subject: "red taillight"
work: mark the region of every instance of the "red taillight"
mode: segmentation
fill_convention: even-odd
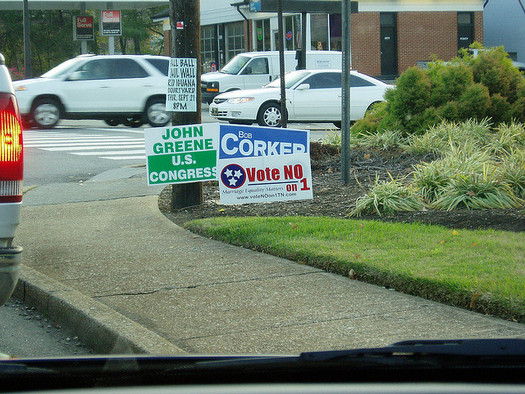
[[[23,168],[23,146],[21,122],[15,97],[11,94],[7,93],[0,93],[0,203],[5,202],[20,202],[22,198]]]

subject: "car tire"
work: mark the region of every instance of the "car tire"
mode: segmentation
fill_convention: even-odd
[[[377,101],[370,104],[365,112],[365,117],[370,114],[374,112],[377,108],[378,105],[382,103],[379,101]]]
[[[39,128],[46,129],[50,129],[56,126],[60,119],[61,115],[61,107],[57,100],[50,98],[43,98],[35,101],[32,108],[31,113],[31,119],[34,125]]]
[[[116,119],[104,119],[105,123],[110,126],[118,126],[121,122],[120,120]]]
[[[341,129],[342,125],[342,122],[333,122],[334,126],[339,129]]]
[[[147,123],[148,123],[153,127],[162,127],[166,125],[171,119],[170,113],[166,111],[165,98],[158,97],[149,100],[146,106],[144,115]]]
[[[144,124],[143,120],[139,117],[128,117],[123,120],[123,124],[126,126],[134,128],[137,128],[143,125]]]
[[[281,123],[282,117],[281,107],[279,103],[270,102],[262,105],[258,113],[257,119],[257,123],[261,126],[272,127],[281,127]]]

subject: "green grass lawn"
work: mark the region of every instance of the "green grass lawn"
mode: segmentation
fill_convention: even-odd
[[[199,220],[187,223],[186,227],[190,230],[225,242],[250,248],[353,277],[359,280],[377,284],[415,295],[485,313],[493,314],[512,320],[525,322],[525,234],[490,230],[454,230],[438,226],[341,219],[321,217],[225,217]]]

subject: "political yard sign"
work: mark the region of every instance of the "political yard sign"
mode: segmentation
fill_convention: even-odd
[[[217,171],[220,191],[220,199],[222,204],[235,204],[313,199],[309,148],[309,132],[300,130],[228,125],[220,125]]]
[[[198,124],[194,125],[176,126],[161,128],[154,128],[145,130],[145,146],[147,162],[148,185],[183,183],[197,182],[217,179],[217,151],[219,128],[219,124]]]

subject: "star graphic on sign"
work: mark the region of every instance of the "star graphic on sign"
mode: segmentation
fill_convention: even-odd
[[[240,178],[244,175],[243,174],[240,170],[236,170],[238,171],[235,171],[233,176],[236,178]]]
[[[236,189],[241,187],[245,183],[246,179],[246,174],[244,168],[239,165],[231,163],[225,166],[221,172],[220,179],[223,185],[231,189]]]

